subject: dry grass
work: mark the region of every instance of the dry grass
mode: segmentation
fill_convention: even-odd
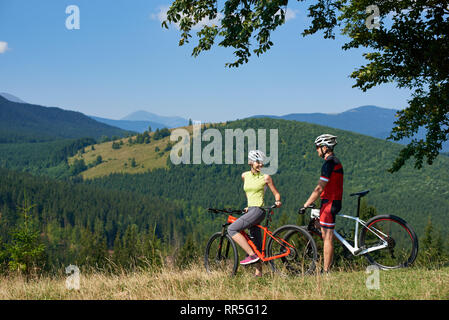
[[[86,164],[95,163],[97,156],[101,156],[103,161],[102,163],[87,170],[82,173],[83,178],[88,179],[105,176],[111,173],[143,173],[156,168],[162,168],[167,167],[166,162],[170,152],[165,152],[161,155],[154,150],[157,146],[162,152],[169,142],[169,137],[162,139],[153,141],[148,144],[140,144],[128,145],[128,138],[120,139],[115,142],[124,141],[120,149],[112,149],[112,141],[94,145],[95,150],[91,150],[90,146],[85,148],[85,153],[77,155],[68,159],[69,165],[76,159],[84,159]],[[136,167],[131,167],[131,161],[133,157],[136,162]]]
[[[112,149],[112,141],[102,143],[94,145],[95,150],[90,146],[83,149],[85,153],[76,155],[68,159],[68,163],[72,164],[75,159],[84,159],[86,165],[95,163],[98,156],[102,157],[103,163],[83,171],[80,175],[85,179],[91,179],[106,176],[112,173],[128,173],[133,174],[144,173],[157,168],[167,168],[167,160],[171,151],[164,151],[170,141],[169,136],[159,140],[151,139],[150,144],[139,144],[129,145],[128,138],[124,138],[114,141],[119,143],[124,142],[120,149]],[[185,129],[192,135],[193,130],[192,126],[179,127]],[[131,159],[134,158],[137,165],[134,167],[131,166]],[[210,124],[202,125],[203,130],[209,127]],[[158,147],[160,151],[158,153],[154,150]],[[154,131],[149,135],[153,138]],[[225,125],[225,123],[220,123],[220,125]],[[135,140],[136,136],[131,137]]]
[[[380,289],[367,289],[366,284],[368,274],[363,271],[335,272],[327,276],[318,275],[302,277],[287,277],[268,273],[262,278],[253,278],[251,266],[241,270],[236,277],[231,278],[221,273],[207,274],[202,266],[198,265],[182,271],[168,268],[158,271],[145,271],[112,275],[96,272],[84,274],[81,269],[80,290],[68,290],[65,283],[66,277],[62,275],[55,277],[42,276],[29,280],[19,276],[3,276],[0,280],[0,299],[70,299],[117,300],[127,299],[166,300],[224,300],[267,299],[271,300],[334,299],[449,299],[449,267],[434,270],[416,269],[408,269],[388,271],[380,271]]]

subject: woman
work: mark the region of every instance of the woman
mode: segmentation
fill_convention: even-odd
[[[260,259],[240,232],[245,229],[249,228],[251,237],[253,238],[256,246],[260,251],[262,246],[261,231],[256,225],[263,221],[266,213],[262,208],[264,205],[264,196],[267,185],[272,192],[275,198],[277,207],[281,207],[281,197],[274,185],[272,179],[269,175],[260,173],[266,156],[263,152],[258,150],[253,150],[248,152],[248,160],[251,170],[243,173],[242,178],[244,182],[244,190],[246,194],[248,202],[248,207],[244,209],[246,213],[228,227],[228,233],[237,244],[239,244],[248,255],[244,260],[240,261],[240,264],[245,265],[257,262]],[[259,264],[256,269],[256,276],[262,276],[262,266]]]

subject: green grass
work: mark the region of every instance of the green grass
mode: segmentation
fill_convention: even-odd
[[[158,168],[167,168],[167,160],[170,155],[170,151],[164,151],[170,142],[170,136],[157,140],[153,140],[154,132],[150,133],[151,139],[150,144],[137,144],[129,145],[128,138],[124,138],[114,141],[119,143],[122,142],[120,149],[112,149],[112,141],[96,144],[93,151],[91,146],[86,147],[83,154],[79,153],[72,157],[68,158],[68,162],[71,166],[75,159],[84,159],[86,165],[95,163],[98,156],[102,157],[103,162],[84,171],[80,175],[85,179],[92,179],[107,176],[114,173],[125,173],[134,174],[145,173]],[[192,134],[193,126],[181,127],[179,128],[186,129]],[[133,167],[130,162],[134,157],[136,165]],[[136,135],[131,138],[136,140]],[[160,151],[155,151],[157,147]]]
[[[169,142],[169,136],[159,140],[154,140],[147,144],[137,144],[129,145],[127,137],[114,142],[124,142],[119,149],[112,149],[112,141],[94,145],[95,150],[91,150],[91,146],[84,148],[85,153],[77,155],[68,159],[68,163],[72,164],[75,159],[84,159],[86,164],[95,163],[98,156],[102,157],[103,162],[81,173],[84,179],[89,179],[106,176],[112,173],[129,173],[134,174],[147,172],[153,169],[167,167],[167,159],[170,153],[169,151],[163,152]],[[135,168],[130,164],[133,157],[136,163]],[[155,150],[157,146],[162,151],[156,152]]]
[[[403,269],[379,272],[379,289],[368,289],[366,283],[369,276],[365,271],[335,271],[325,276],[319,274],[305,277],[288,277],[270,273],[267,266],[264,267],[265,275],[261,278],[254,278],[252,267],[241,268],[237,276],[231,278],[221,273],[207,274],[202,265],[198,264],[182,271],[169,267],[156,271],[142,271],[131,273],[124,272],[113,275],[99,272],[81,273],[79,290],[68,290],[65,285],[66,275],[52,277],[42,276],[28,280],[18,276],[1,276],[0,281],[0,299],[91,299],[106,300],[113,299],[190,300],[213,300],[217,299],[230,300],[262,299],[277,300],[360,300],[396,300],[449,299],[449,267],[433,269],[415,267]]]

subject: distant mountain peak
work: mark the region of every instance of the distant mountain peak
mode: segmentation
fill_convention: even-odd
[[[178,116],[162,116],[146,111],[142,110],[138,110],[121,119],[121,120],[140,121],[149,121],[159,123],[164,125],[170,128],[179,127],[188,125],[188,120]]]
[[[12,102],[21,103],[26,103],[26,102],[15,96],[11,94],[2,92],[1,91],[0,96],[1,96],[6,99]]]
[[[384,111],[393,112],[397,112],[397,110],[395,109],[390,109],[377,106],[373,105],[366,105],[362,106],[345,111],[342,113],[355,112],[375,112]]]
[[[152,113],[143,110],[139,110],[134,112],[126,116],[119,120],[143,121],[147,121],[155,115],[156,114]]]

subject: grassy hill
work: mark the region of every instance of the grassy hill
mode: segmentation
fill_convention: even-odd
[[[170,152],[159,151],[155,151],[156,147],[163,151],[166,148],[169,141],[168,136],[166,138],[152,142],[148,144],[137,144],[131,145],[127,143],[129,138],[125,138],[117,140],[93,145],[94,149],[90,146],[84,148],[84,153],[80,153],[68,159],[69,165],[72,165],[76,159],[80,160],[83,159],[87,165],[95,163],[98,156],[102,156],[102,163],[94,166],[81,173],[81,176],[86,179],[90,179],[99,177],[106,176],[112,173],[131,173],[129,174],[143,173],[156,168],[167,168],[167,159]],[[113,142],[120,144],[120,149],[112,149]],[[132,158],[135,162],[135,166],[132,165]]]
[[[83,160],[87,166],[92,165],[80,174],[84,179],[93,179],[108,176],[111,174],[137,174],[150,172],[155,169],[169,169],[168,160],[170,155],[171,147],[174,143],[170,141],[170,135],[159,139],[154,139],[156,132],[149,133],[150,143],[130,143],[130,139],[135,141],[137,137],[136,135],[108,142],[95,144],[92,146],[88,146],[79,151],[76,155],[68,158],[69,165],[73,165],[75,160]],[[192,135],[193,126],[179,127],[185,129]],[[96,164],[98,156],[102,156],[102,164]],[[113,143],[119,144],[119,148],[113,149]],[[211,124],[202,126],[203,130],[209,128]],[[134,167],[132,164],[134,158]]]
[[[28,281],[20,277],[1,277],[2,287],[0,291],[0,299],[67,300],[209,300],[257,300],[266,301],[270,306],[270,300],[445,300],[449,299],[449,267],[434,270],[423,268],[416,268],[379,272],[379,289],[369,289],[366,285],[369,275],[364,270],[352,271],[336,271],[327,276],[316,275],[305,277],[282,277],[275,274],[266,274],[263,278],[257,279],[252,276],[252,267],[246,268],[233,278],[221,273],[207,274],[202,265],[198,264],[182,271],[168,267],[159,270],[112,274],[86,272],[81,268],[79,290],[68,290],[65,283],[67,275],[55,277],[42,276]],[[176,309],[163,310],[175,319],[181,310]],[[283,302],[281,312],[296,306]],[[269,310],[271,315],[275,310]]]
[[[103,143],[101,143],[86,147],[76,155],[68,158],[69,166],[73,164],[75,160],[84,160],[86,165],[92,164],[92,166],[80,174],[85,179],[90,179],[107,176],[113,173],[127,173],[132,174],[145,173],[154,169],[163,168],[168,169],[167,161],[169,157],[171,147],[170,137],[168,136],[159,139],[155,139],[156,132],[149,133],[150,143],[130,143],[130,139],[135,141],[138,136],[133,136]],[[102,159],[102,164],[94,165],[100,155]],[[182,127],[192,133],[192,126],[188,127]],[[114,143],[119,147],[113,148]]]

